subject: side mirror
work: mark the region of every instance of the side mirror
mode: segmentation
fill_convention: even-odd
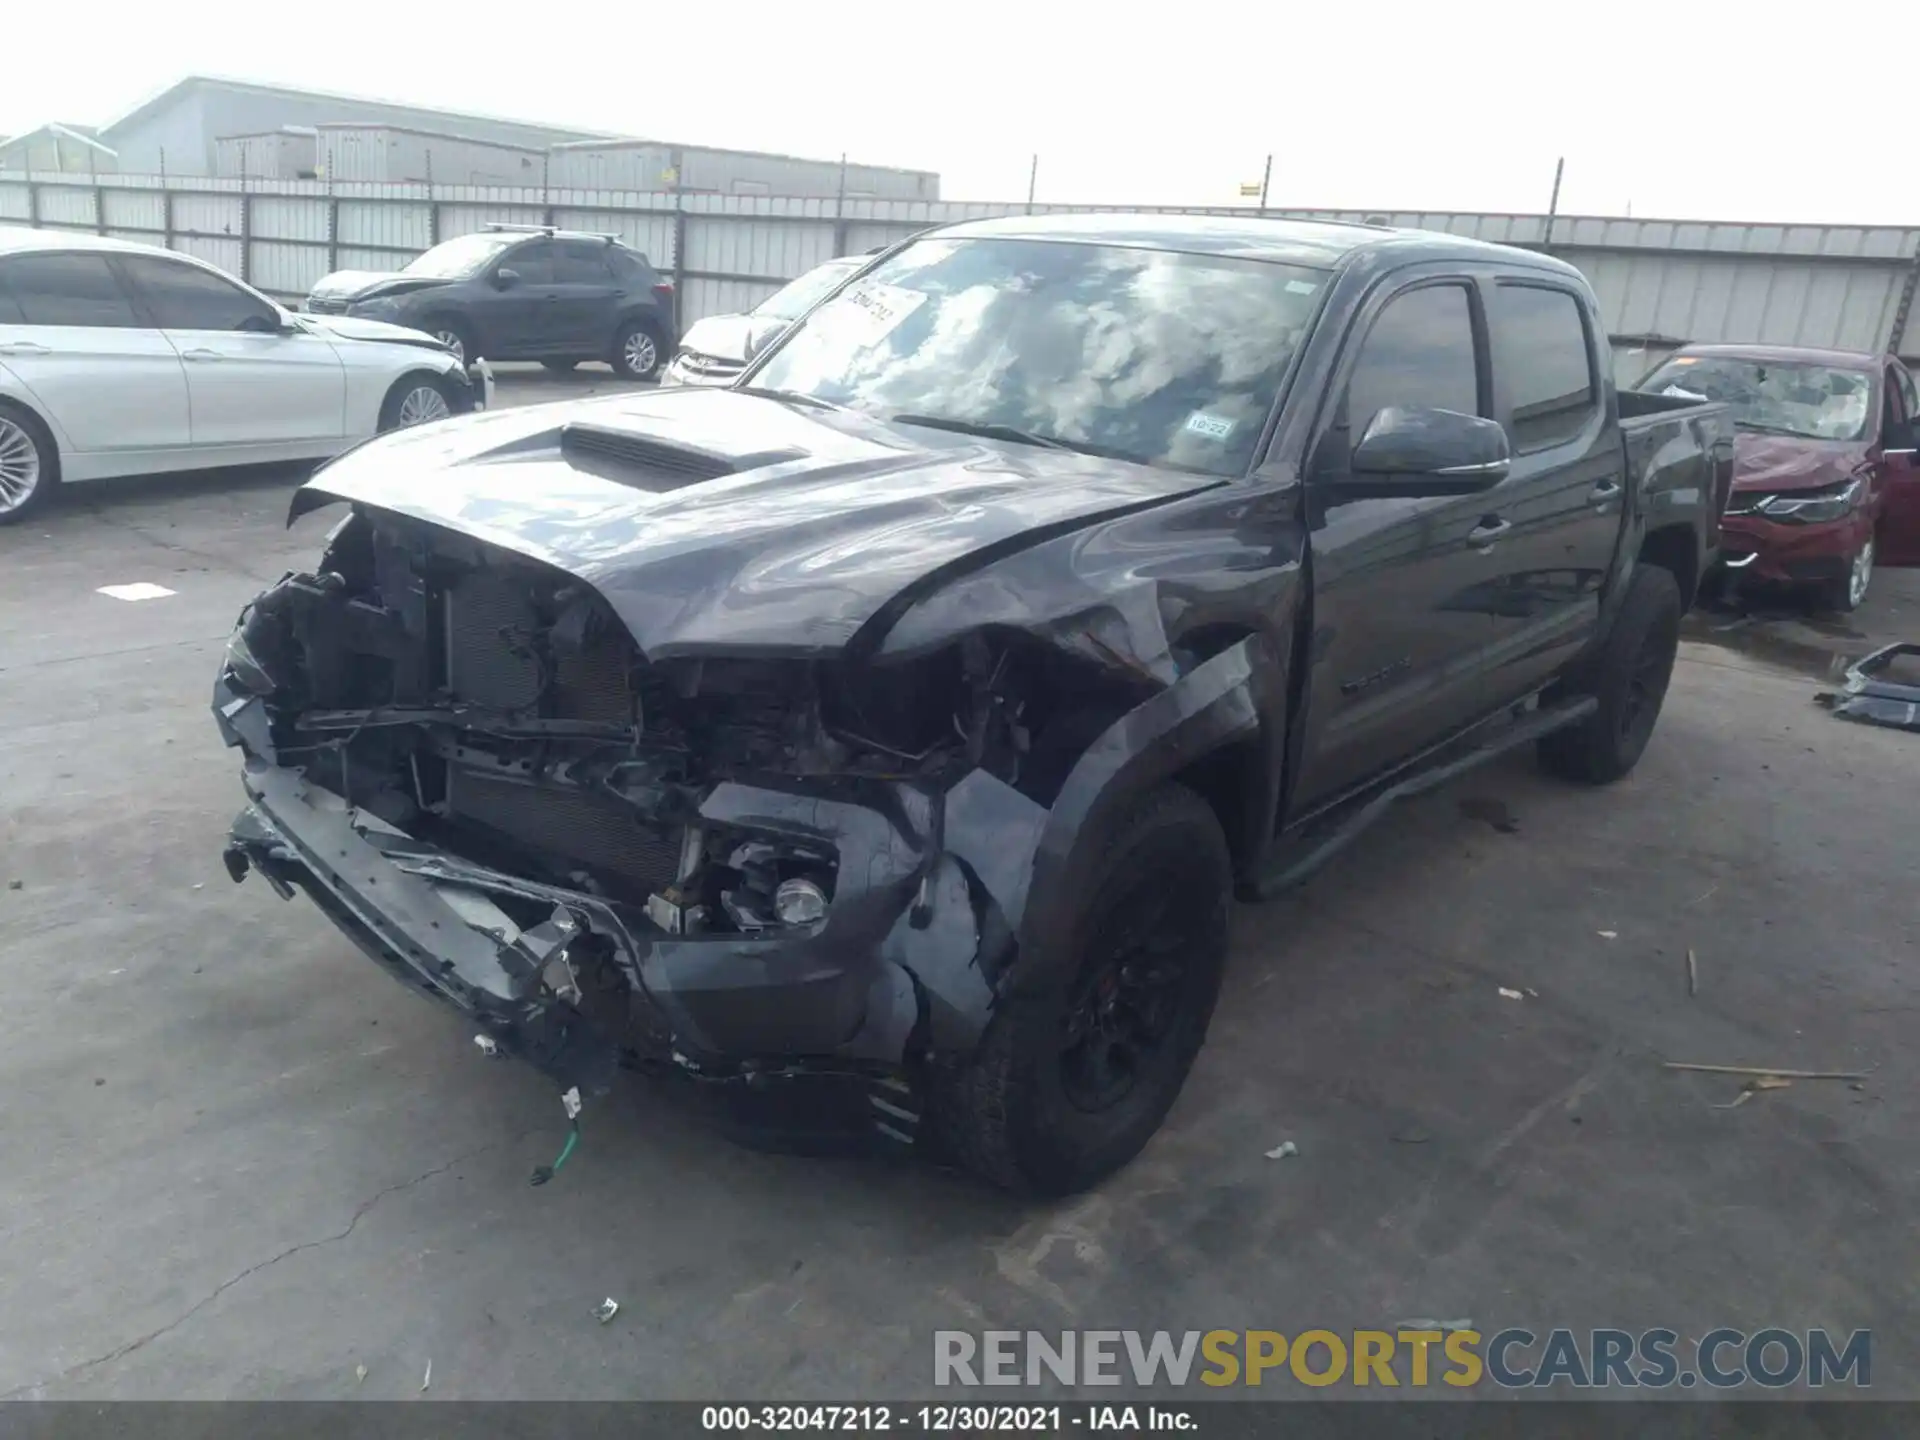
[[[1505,430],[1497,421],[1446,410],[1420,407],[1386,407],[1374,414],[1351,454],[1350,476],[1341,481],[1342,490],[1369,495],[1415,497],[1474,493],[1495,486],[1509,472],[1511,453]]]
[[[520,283],[521,277],[518,271],[508,267],[501,267],[494,272],[493,281],[494,286],[501,290],[507,290],[513,288]]]

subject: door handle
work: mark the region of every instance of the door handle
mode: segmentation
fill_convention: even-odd
[[[1623,487],[1619,481],[1609,478],[1596,483],[1590,492],[1590,499],[1593,503],[1600,504],[1613,500],[1621,494]]]
[[[49,348],[30,341],[0,343],[0,354],[35,356],[42,356],[52,353]]]
[[[186,361],[201,362],[211,362],[223,360],[225,357],[218,352],[209,349],[197,348],[181,352],[181,358]]]
[[[1468,533],[1469,545],[1477,549],[1489,548],[1496,539],[1512,529],[1512,522],[1500,517],[1491,515],[1485,517]]]

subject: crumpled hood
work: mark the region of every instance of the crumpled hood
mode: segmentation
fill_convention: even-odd
[[[342,300],[364,300],[380,295],[392,295],[449,284],[446,280],[409,276],[391,272],[340,271],[327,275],[313,285],[309,293],[309,299]]]
[[[404,344],[435,351],[451,360],[452,355],[441,342],[424,332],[396,324],[347,316],[307,314],[301,317],[304,323],[333,339],[352,341]]]
[[[340,498],[426,521],[554,566],[594,586],[647,654],[832,655],[849,646],[866,653],[916,597],[1017,549],[1099,521],[1222,485],[1216,478],[888,424],[865,416],[809,409],[724,389],[674,388],[487,413],[380,437],[326,465],[293,496],[293,516]]]
[[[1843,483],[1866,463],[1870,447],[1866,442],[1823,441],[1740,431],[1736,435],[1733,491],[1744,493],[1773,493],[1814,489]]]

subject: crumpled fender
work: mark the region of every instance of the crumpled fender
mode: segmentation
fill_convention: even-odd
[[[1115,808],[1226,746],[1245,746],[1255,792],[1245,810],[1249,832],[1228,837],[1246,863],[1256,863],[1266,841],[1257,820],[1275,814],[1283,765],[1284,723],[1266,723],[1286,714],[1287,662],[1264,636],[1255,634],[1236,642],[1114,722],[1078,760],[1038,832],[1022,904],[1012,921],[1023,962],[1009,979],[1013,988],[1029,994],[1057,980],[1069,956],[1073,896],[1082,892],[1086,866],[1091,864],[1096,848],[1085,841]]]

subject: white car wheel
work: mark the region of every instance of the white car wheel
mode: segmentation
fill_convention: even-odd
[[[6,523],[26,514],[51,488],[54,478],[50,458],[43,457],[41,441],[27,422],[15,415],[0,410],[0,523]]]
[[[404,428],[447,418],[453,413],[438,386],[422,383],[407,390],[401,400],[397,413],[396,428]]]

